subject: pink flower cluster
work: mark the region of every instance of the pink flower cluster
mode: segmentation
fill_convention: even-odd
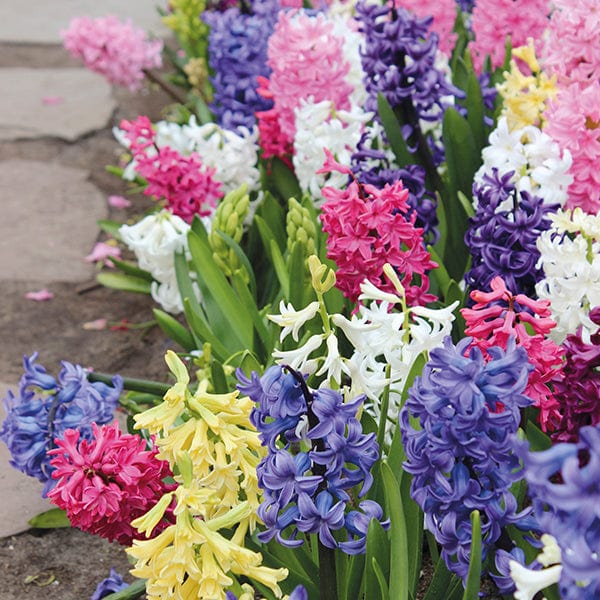
[[[550,8],[550,0],[477,0],[472,15],[472,28],[475,38],[470,44],[475,68],[481,72],[486,55],[490,55],[492,66],[496,67],[502,64],[505,58],[506,38],[510,35],[512,48],[525,45],[528,38],[540,39],[547,25]]]
[[[268,80],[261,78],[260,94],[274,101],[273,109],[257,113],[261,144],[265,158],[275,155],[281,155],[291,150],[295,133],[295,109],[299,107],[302,99],[312,98],[315,103],[331,99],[336,109],[344,110],[350,107],[349,96],[353,89],[346,79],[351,65],[344,57],[343,48],[344,40],[333,32],[334,24],[322,14],[311,16],[298,11],[282,12],[268,43],[268,65],[273,70]]]
[[[63,439],[55,440],[56,447],[48,453],[54,456],[50,463],[56,468],[52,475],[59,480],[55,488],[47,494],[50,500],[60,508],[65,510],[72,525],[82,530],[125,545],[131,545],[133,539],[140,539],[144,536],[131,526],[131,521],[149,511],[163,495],[175,486],[163,483],[165,478],[172,475],[167,462],[156,459],[156,450],[146,450],[146,441],[137,435],[121,434],[116,423],[99,427],[93,423],[94,438],[90,441],[84,439],[80,441],[79,431],[70,429],[65,432]],[[171,523],[164,520],[154,531],[155,536]]]
[[[395,6],[408,9],[420,18],[432,17],[433,21],[430,30],[436,32],[439,38],[438,43],[439,49],[447,55],[450,56],[456,42],[457,34],[453,32],[454,25],[457,17],[457,5],[456,0],[395,0]]]
[[[390,263],[397,273],[405,291],[407,303],[411,305],[423,305],[436,299],[434,295],[428,293],[429,281],[426,272],[436,267],[425,247],[421,229],[414,226],[415,216],[407,217],[409,208],[407,202],[408,190],[404,189],[401,180],[390,185],[386,184],[381,190],[372,185],[362,184],[354,180],[345,191],[326,186],[322,192],[325,199],[321,216],[324,231],[329,234],[327,240],[328,251],[327,256],[335,262],[338,268],[336,272],[337,286],[352,302],[356,302],[361,292],[360,285],[367,279],[381,289],[396,294],[395,286],[384,276],[383,268],[386,263]],[[351,175],[350,169],[336,163],[331,153],[325,150],[327,157],[325,167],[318,172],[329,172],[334,170]]]
[[[94,19],[87,17],[80,17],[72,19],[68,28],[61,32],[65,48],[75,57],[82,60],[87,68],[104,76],[111,83],[127,87],[131,90],[139,89],[143,80],[145,69],[159,68],[162,64],[161,54],[163,46],[162,40],[149,40],[144,31],[133,26],[130,20],[121,23],[113,14],[108,16]]]
[[[146,195],[165,200],[167,208],[190,224],[195,215],[204,216],[210,215],[223,195],[221,183],[214,178],[216,169],[204,165],[199,155],[195,153],[185,156],[168,146],[158,147],[155,142],[155,133],[149,119],[143,115],[132,121],[122,121],[120,125],[130,143],[130,149],[137,164],[136,171],[149,183],[143,192]]]
[[[543,430],[552,429],[559,418],[559,404],[548,384],[560,374],[564,352],[562,348],[546,336],[557,325],[551,317],[550,304],[549,300],[534,300],[522,294],[513,295],[507,288],[500,276],[493,278],[490,284],[492,292],[472,291],[470,295],[475,302],[472,308],[460,309],[466,323],[465,334],[474,338],[472,344],[484,351],[493,346],[498,346],[506,350],[510,337],[515,339],[517,346],[523,347],[527,352],[528,360],[535,368],[530,372],[525,394],[533,399],[540,412],[540,423]]]

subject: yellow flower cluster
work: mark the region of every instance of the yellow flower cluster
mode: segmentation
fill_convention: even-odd
[[[194,57],[203,57],[205,52],[208,27],[198,16],[206,9],[206,4],[205,0],[169,0],[169,9],[167,15],[163,17],[163,22],[175,33],[180,44],[189,58]]]
[[[503,99],[503,113],[506,117],[510,131],[532,125],[542,128],[543,124],[543,114],[547,106],[548,101],[556,97],[557,91],[555,74],[550,78],[542,71],[536,57],[532,39],[528,39],[528,46],[523,46],[513,49],[512,56],[522,60],[529,68],[532,74],[528,75],[523,74],[515,59],[511,59],[511,72],[504,72],[504,82],[496,86]]]
[[[137,560],[132,575],[147,580],[147,595],[150,600],[175,599],[225,599],[225,589],[235,584],[233,576],[244,575],[267,586],[278,596],[282,595],[278,583],[287,577],[287,569],[273,569],[262,566],[262,555],[244,547],[245,533],[253,531],[257,520],[256,511],[261,499],[256,474],[256,467],[264,453],[257,432],[248,419],[253,402],[236,391],[228,394],[212,394],[207,392],[207,381],[202,381],[194,394],[188,389],[189,377],[187,370],[176,354],[170,351],[165,359],[178,381],[165,395],[163,403],[136,416],[136,428],[143,428],[155,436],[160,458],[169,461],[179,487],[162,498],[152,510],[132,523],[148,537],[170,505],[174,504],[175,523],[153,539],[137,541],[127,552]]]

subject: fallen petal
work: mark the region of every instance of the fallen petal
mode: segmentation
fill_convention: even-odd
[[[112,195],[108,197],[108,204],[112,207],[121,209],[126,208],[131,206],[131,201],[122,196],[116,195]]]
[[[85,322],[82,326],[84,330],[103,330],[107,328],[108,323],[107,319],[96,319],[96,320]]]
[[[23,296],[27,299],[37,301],[44,301],[52,299],[55,295],[47,289],[45,288],[41,290],[28,292]]]

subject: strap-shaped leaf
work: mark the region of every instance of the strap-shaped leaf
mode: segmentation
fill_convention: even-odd
[[[480,512],[474,509],[471,513],[471,526],[472,532],[471,536],[470,561],[466,585],[462,600],[479,600],[482,565],[482,546]]]
[[[366,543],[365,584],[365,598],[376,598],[383,597],[378,573],[376,571],[377,567],[383,580],[387,581],[390,574],[389,568],[390,558],[390,544],[386,533],[380,523],[376,519],[372,519],[368,527]],[[389,595],[387,582],[385,585],[385,592]]]
[[[392,108],[384,95],[380,92],[377,98],[379,118],[384,128],[386,136],[394,153],[397,162],[399,166],[404,166],[410,164],[418,163],[418,156],[410,153],[408,149],[402,133],[400,124]]]
[[[123,273],[109,272],[101,272],[96,277],[97,281],[102,285],[109,288],[130,292],[146,294],[150,294],[151,288],[151,283],[146,279],[144,279]]]
[[[193,336],[177,319],[165,312],[159,309],[153,309],[154,316],[161,330],[171,339],[181,346],[185,350],[189,352],[193,350],[198,349]]]
[[[59,508],[54,508],[35,516],[27,522],[33,528],[43,529],[66,528],[71,527],[71,524],[67,516],[65,511]]]
[[[121,271],[126,274],[146,280],[152,282],[153,278],[151,274],[147,271],[141,268],[134,263],[127,261],[120,260],[113,257],[109,258],[113,264]]]
[[[230,249],[234,252],[240,263],[245,269],[249,279],[249,288],[251,293],[254,298],[256,297],[256,281],[254,271],[245,253],[237,242],[227,234],[219,230],[216,232],[226,243]]]
[[[195,310],[192,305],[189,298],[185,298],[183,302],[184,308],[184,313],[192,334],[197,344],[200,349],[205,341],[210,344],[214,353],[219,360],[225,361],[231,354],[222,342],[217,338],[204,318],[202,311]]]
[[[299,241],[295,241],[288,259],[289,285],[289,300],[296,309],[301,309],[304,305],[303,301],[305,293],[305,289],[307,281],[306,275],[307,271],[305,254],[306,252],[305,245]]]

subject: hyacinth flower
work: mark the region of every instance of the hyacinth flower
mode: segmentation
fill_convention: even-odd
[[[529,375],[525,394],[534,401],[539,411],[539,421],[543,431],[550,431],[556,428],[561,418],[559,405],[562,401],[555,385],[566,375],[562,369],[564,349],[547,336],[556,325],[551,316],[550,304],[549,300],[534,300],[522,294],[514,294],[508,289],[501,277],[496,277],[490,282],[491,292],[475,290],[471,292],[472,307],[460,309],[466,323],[465,334],[472,337],[472,343],[486,354],[489,347],[497,346],[506,349],[511,340],[515,341],[517,346],[526,349],[527,358],[533,367]]]
[[[226,129],[235,129],[240,126],[250,129],[256,124],[256,112],[269,110],[273,103],[258,94],[258,76],[269,77],[271,70],[267,63],[267,43],[273,31],[279,10],[279,3],[275,0],[254,0],[250,5],[249,10],[242,11],[237,7],[232,7],[222,11],[205,11],[200,18],[210,26],[208,38],[209,65],[213,73],[210,79],[213,89],[213,99],[210,106],[219,124]]]
[[[549,300],[553,318],[558,325],[550,335],[558,343],[562,343],[568,334],[575,334],[581,326],[581,339],[588,341],[597,328],[589,316],[591,309],[600,305],[600,216],[586,214],[579,208],[572,210],[559,210],[557,214],[551,216],[552,228],[541,234],[537,241],[537,247],[540,254],[539,264],[545,277],[535,287],[539,299]]]
[[[133,91],[140,89],[147,70],[161,67],[163,44],[162,40],[149,40],[146,33],[132,24],[130,20],[123,22],[113,15],[94,19],[87,17],[79,17],[71,19],[68,29],[61,31],[64,46],[74,57],[82,60],[87,68],[102,75],[111,83],[124,86]]]
[[[359,183],[354,177],[351,169],[336,162],[330,152],[326,151],[327,160],[320,172],[338,171],[351,176],[352,180],[345,190],[326,187],[322,192],[325,199],[320,217],[327,236],[327,256],[337,264],[337,286],[352,302],[356,302],[360,293],[360,285],[366,279],[383,290],[394,292],[394,286],[383,277],[383,265],[389,263],[396,270],[405,292],[408,305],[423,305],[434,300],[435,296],[428,293],[429,283],[427,272],[436,267],[423,243],[423,231],[415,226],[416,215],[409,216],[408,193],[400,180],[380,189],[368,184]]]
[[[550,214],[556,211],[559,206],[546,204],[542,198],[533,195],[523,190],[518,192],[513,181],[513,172],[501,174],[494,167],[491,173],[483,175],[481,183],[473,183],[473,195],[476,199],[476,211],[474,216],[469,219],[469,227],[464,238],[472,259],[472,265],[465,275],[465,282],[470,289],[488,290],[491,280],[497,275],[501,276],[512,293],[520,293],[530,297],[534,295],[536,283],[544,277],[538,262],[540,255],[536,245],[538,237],[551,226]]]
[[[511,434],[517,432],[521,418],[520,409],[532,404],[532,400],[523,394],[531,367],[524,349],[516,347],[512,340],[505,349],[496,346],[486,349],[491,359],[486,361],[480,348],[470,347],[471,339],[466,337],[455,346],[449,336],[442,347],[430,351],[430,359],[410,390],[406,404],[400,414],[400,423],[406,455],[405,470],[412,474],[411,496],[425,513],[425,528],[432,532],[442,548],[441,554],[449,570],[466,581],[470,557],[471,531],[470,512],[477,509],[480,513],[483,557],[493,552],[495,545],[504,546],[507,537],[505,527],[510,524],[525,529],[535,528],[535,522],[528,516],[529,510],[519,512],[516,498],[511,491],[511,485],[522,478]],[[418,428],[413,424],[412,419],[418,420]]]
[[[262,566],[262,555],[245,547],[245,537],[254,531],[258,519],[256,511],[261,501],[256,469],[264,453],[257,433],[250,420],[252,401],[235,391],[228,394],[214,394],[207,392],[207,380],[202,380],[194,394],[188,389],[189,375],[184,365],[174,352],[169,351],[165,360],[178,381],[167,391],[161,404],[135,416],[136,426],[154,435],[159,457],[170,464],[177,484],[174,490],[167,492],[149,512],[134,520],[132,524],[149,539],[135,540],[128,552],[136,561],[132,574],[147,581],[147,596],[153,600],[174,597],[188,597],[223,600],[237,577],[247,577],[268,587],[277,595],[282,595],[278,583],[287,577],[287,570]],[[154,537],[153,531],[171,506],[175,522]]]
[[[542,452],[530,452],[526,443],[518,444],[518,452],[524,462],[524,473],[536,518],[542,530],[554,538],[560,550],[562,568],[559,572],[561,598],[591,600],[600,596],[600,531],[598,524],[600,517],[600,495],[597,487],[600,476],[600,431],[597,426],[587,426],[580,429],[578,443],[560,443]]]
[[[140,436],[120,433],[118,424],[99,426],[92,424],[92,440],[80,439],[79,431],[72,429],[65,431],[63,439],[56,439],[56,447],[47,453],[52,457],[50,464],[54,469],[52,476],[57,482],[48,495],[52,503],[65,511],[72,525],[82,530],[125,545],[130,545],[133,539],[139,538],[140,534],[132,527],[131,522],[148,511],[172,486],[163,481],[172,474],[166,462],[156,459],[156,450],[147,450],[145,441]],[[156,526],[156,534],[165,528],[169,522],[169,515]]]
[[[99,582],[90,600],[100,600],[110,594],[121,591],[128,587],[126,583],[123,581],[123,577],[113,568],[111,568],[110,575],[106,578]]]
[[[374,434],[364,434],[356,415],[364,396],[345,403],[341,393],[327,388],[310,390],[301,374],[288,367],[272,366],[260,377],[254,371],[249,378],[238,370],[239,389],[257,403],[251,417],[268,452],[256,468],[264,497],[258,513],[266,528],[258,536],[264,543],[274,538],[284,546],[295,547],[304,543],[300,533],[318,534],[320,545],[330,549],[338,548],[349,554],[364,553],[368,526],[371,519],[383,520],[383,511],[375,501],[363,499],[373,483],[371,470],[380,453]],[[339,535],[343,530],[346,534],[346,541],[339,541]]]
[[[0,429],[0,438],[7,446],[11,454],[10,464],[20,471],[44,483],[43,495],[46,496],[56,483],[52,476],[54,469],[49,452],[69,429],[76,429],[82,439],[92,439],[94,424],[102,425],[112,421],[123,386],[122,379],[117,376],[112,379],[112,386],[97,382],[88,382],[86,369],[63,360],[57,379],[42,366],[36,363],[37,353],[24,357],[24,372],[19,383],[19,390],[16,396],[10,391],[3,401],[7,415]]]

